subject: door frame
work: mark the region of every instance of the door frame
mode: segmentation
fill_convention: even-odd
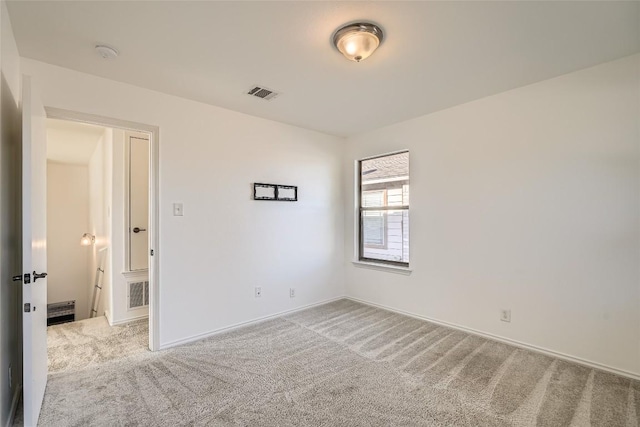
[[[150,175],[149,179],[150,189],[149,224],[150,231],[149,236],[150,243],[148,248],[153,252],[153,256],[149,255],[149,280],[150,284],[149,301],[149,350],[154,351],[160,350],[160,324],[159,320],[160,312],[159,290],[160,284],[159,266],[160,262],[159,237],[160,232],[159,227],[159,127],[151,125],[62,109],[44,106],[48,118],[58,119],[97,125],[105,127],[117,128],[130,131],[142,131],[150,134]]]

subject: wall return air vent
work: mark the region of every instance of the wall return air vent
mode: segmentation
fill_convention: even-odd
[[[278,96],[279,93],[261,86],[253,85],[246,93],[249,95],[266,100],[271,100]]]
[[[128,282],[128,310],[144,307],[149,305],[149,283],[147,279],[143,281]]]

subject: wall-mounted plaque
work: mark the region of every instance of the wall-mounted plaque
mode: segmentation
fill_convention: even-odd
[[[297,186],[281,185],[274,184],[254,183],[254,200],[286,201],[297,201]]]
[[[276,185],[270,184],[254,183],[254,200],[276,200],[276,191],[277,193]]]
[[[297,201],[297,186],[292,186],[278,185],[276,193],[277,200],[284,201]]]

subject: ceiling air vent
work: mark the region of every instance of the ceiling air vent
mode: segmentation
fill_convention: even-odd
[[[246,93],[249,95],[260,98],[266,100],[271,100],[278,96],[280,94],[274,91],[263,87],[258,86],[254,86]]]

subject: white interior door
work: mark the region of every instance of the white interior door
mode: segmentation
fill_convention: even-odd
[[[149,228],[148,224],[149,214],[149,139],[147,135],[128,132],[127,136],[129,143],[129,215],[129,241],[130,271],[148,270],[149,248]]]
[[[46,275],[47,263],[46,244],[46,114],[43,106],[33,89],[29,76],[23,76],[22,110],[23,118],[22,180],[23,268],[23,368],[24,418],[25,426],[36,426],[47,382],[47,278],[38,276]]]

